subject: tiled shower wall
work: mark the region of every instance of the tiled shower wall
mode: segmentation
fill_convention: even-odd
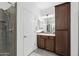
[[[0,9],[0,55],[3,55],[1,56],[6,55],[16,55],[16,7],[15,6],[11,6],[9,9],[5,10]]]

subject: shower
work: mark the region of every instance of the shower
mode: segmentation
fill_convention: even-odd
[[[12,5],[7,9],[6,10],[0,9],[0,56],[15,56],[16,54],[16,3],[12,4],[9,2],[8,3]]]

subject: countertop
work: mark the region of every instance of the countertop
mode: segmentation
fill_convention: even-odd
[[[37,33],[37,35],[41,35],[48,36],[55,36],[55,34],[49,33]]]

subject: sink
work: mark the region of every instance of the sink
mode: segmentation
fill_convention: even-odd
[[[51,33],[52,32],[46,32],[43,31],[39,33],[51,34],[55,34],[55,32]]]

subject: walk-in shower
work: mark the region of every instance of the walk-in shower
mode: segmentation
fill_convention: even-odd
[[[16,3],[13,4],[7,9],[6,10],[0,9],[0,55],[3,56],[12,56],[16,55]],[[7,3],[10,4],[12,3]]]

